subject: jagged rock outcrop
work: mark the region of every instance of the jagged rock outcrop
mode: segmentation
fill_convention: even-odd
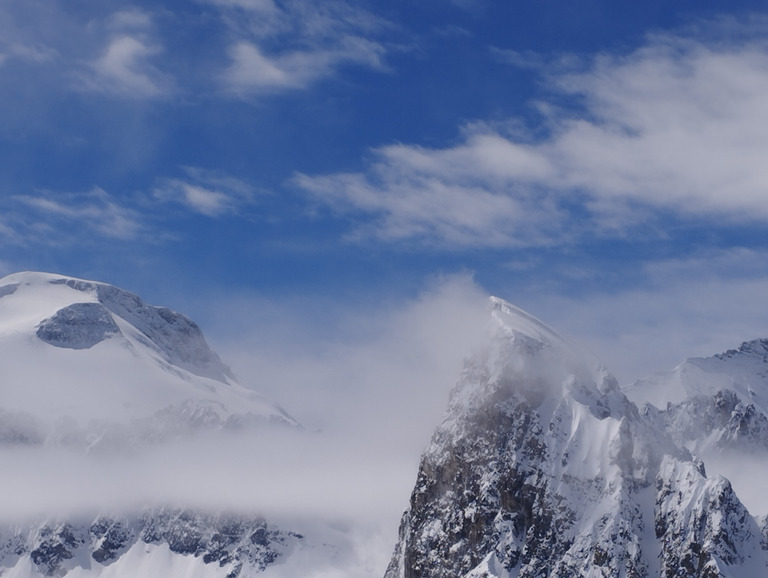
[[[135,516],[98,516],[90,521],[59,520],[0,528],[0,567],[12,568],[30,560],[37,572],[45,576],[58,576],[78,567],[90,568],[93,563],[104,566],[110,565],[133,548],[148,545],[167,547],[171,553],[197,558],[203,563],[220,567],[227,578],[232,578],[259,573],[288,553],[303,538],[299,534],[281,530],[269,524],[261,517],[227,513],[213,514],[185,509],[146,510]]]
[[[194,374],[224,382],[234,379],[230,369],[222,363],[217,354],[210,349],[198,325],[187,317],[168,308],[148,305],[137,295],[111,285],[65,277],[55,277],[47,281],[52,285],[64,285],[88,296],[94,296],[97,302],[75,303],[58,311],[54,316],[40,323],[37,333],[38,337],[59,347],[88,348],[102,341],[109,336],[120,332],[111,315],[121,318],[141,333],[141,342],[158,352],[168,363],[182,368]]]

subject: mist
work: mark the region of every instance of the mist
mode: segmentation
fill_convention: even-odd
[[[231,366],[242,383],[278,403],[303,426],[200,432],[157,444],[106,446],[98,451],[75,446],[49,444],[1,449],[0,508],[7,522],[135,512],[142,509],[165,506],[262,515],[270,523],[327,543],[330,531],[335,551],[327,556],[325,571],[318,566],[318,555],[308,557],[301,575],[351,577],[382,575],[396,541],[399,519],[408,503],[422,453],[447,406],[449,392],[459,378],[462,362],[482,341],[490,320],[487,295],[467,276],[436,279],[419,296],[407,302],[348,307],[287,302],[277,303],[245,298],[220,301],[216,317],[229,321],[224,338],[214,327],[212,343],[222,359]],[[291,556],[291,573],[302,558]]]

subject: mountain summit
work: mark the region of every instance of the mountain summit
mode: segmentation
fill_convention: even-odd
[[[764,576],[766,559],[759,522],[750,515],[724,477],[707,477],[703,464],[622,393],[615,379],[541,322],[500,299],[491,299],[493,327],[490,343],[466,362],[460,381],[452,393],[447,413],[423,456],[410,503],[402,519],[398,542],[385,578],[561,578],[610,576],[618,578]]]
[[[177,430],[180,425],[231,426],[260,421],[297,425],[282,409],[259,394],[239,384],[231,371],[209,347],[199,327],[187,317],[170,309],[146,304],[137,295],[107,284],[47,273],[23,272],[0,278],[0,366],[3,370],[0,391],[0,438],[33,441],[40,437],[51,439],[72,434],[72,429],[89,423],[142,424],[156,433],[158,427]],[[38,432],[30,431],[30,424],[37,424]]]

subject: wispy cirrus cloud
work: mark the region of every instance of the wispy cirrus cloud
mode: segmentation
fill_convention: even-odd
[[[153,58],[163,53],[163,48],[153,36],[152,20],[149,14],[137,9],[115,12],[110,16],[105,25],[107,31],[106,46],[100,56],[89,62],[85,70],[79,75],[83,82],[79,88],[123,97],[136,98],[151,98],[167,95],[172,87],[172,81],[169,75],[160,71],[153,62]]]
[[[239,212],[242,208],[255,203],[258,193],[256,189],[244,181],[223,173],[215,171],[209,171],[194,167],[184,167],[185,178],[171,178],[160,180],[153,192],[154,198],[161,202],[173,202],[178,203],[195,212],[211,217],[215,217]]]
[[[60,238],[85,237],[93,234],[123,240],[134,240],[144,228],[140,214],[133,209],[121,204],[107,192],[97,187],[86,193],[56,193],[48,192],[31,195],[19,195],[12,197],[16,202],[27,207],[27,214],[23,218],[27,229],[42,230]]]
[[[295,0],[278,3],[268,0],[208,0],[208,3],[219,7],[231,30],[231,41],[228,49],[229,65],[221,76],[226,91],[244,97],[293,89],[303,89],[322,78],[334,75],[342,66],[351,65],[382,69],[387,48],[375,37],[389,25],[370,13],[345,2],[318,3]]]
[[[768,180],[768,134],[762,129],[768,121],[768,46],[756,33],[747,31],[730,41],[701,39],[694,36],[659,35],[650,37],[646,45],[626,56],[598,56],[588,65],[567,72],[560,61],[548,79],[557,99],[567,98],[573,107],[567,110],[546,102],[538,103],[544,137],[534,137],[522,130],[478,123],[465,129],[461,143],[443,149],[401,144],[378,148],[365,173],[296,176],[295,182],[321,202],[356,218],[359,233],[391,240],[411,239],[450,246],[490,246],[562,242],[580,231],[596,231],[606,235],[623,235],[658,212],[694,219],[764,220],[768,215],[765,193]]]
[[[149,58],[161,51],[157,46],[146,44],[141,40],[131,36],[124,35],[111,39],[103,55],[91,64],[93,73],[84,85],[90,90],[123,96],[144,98],[160,96],[166,92],[166,82],[160,72],[148,63]]]
[[[354,4],[336,0],[321,3],[304,0],[199,0],[196,6],[170,10],[155,10],[121,3],[89,12],[72,11],[61,0],[0,4],[0,66],[18,82],[44,88],[44,93],[74,91],[133,101],[150,101],[178,95],[210,94],[212,88],[220,96],[249,97],[291,90],[303,90],[349,66],[383,69],[387,48],[382,38],[393,25]],[[177,40],[193,35],[206,38],[212,49],[203,51]],[[20,66],[9,72],[11,62]]]
[[[385,241],[402,241],[417,240],[422,243],[466,247],[550,244],[562,233],[561,213],[551,197],[508,185],[502,194],[472,168],[468,174],[459,174],[475,160],[482,164],[493,164],[493,158],[484,158],[481,152],[487,145],[475,142],[469,148],[447,151],[445,156],[417,147],[397,145],[376,150],[378,161],[367,174],[341,174],[322,176],[297,175],[292,181],[341,214],[374,215],[374,221],[366,221],[352,232],[353,239],[372,236]],[[458,165],[452,165],[450,157],[454,157]],[[490,136],[490,141],[498,141],[497,137]]]
[[[40,64],[53,61],[57,55],[56,51],[43,45],[28,45],[14,42],[0,44],[0,65],[9,60],[15,59]]]
[[[0,6],[0,65],[19,64],[11,73],[14,81],[41,87],[48,93],[61,90],[100,93],[107,96],[136,99],[145,99],[168,95],[174,87],[174,80],[170,73],[163,71],[164,45],[151,12],[126,5],[90,13],[87,17],[58,1],[44,2],[32,0],[25,3],[6,3]]]
[[[362,38],[348,37],[334,46],[313,51],[294,51],[268,56],[254,43],[242,41],[232,46],[229,52],[231,64],[224,74],[224,79],[229,90],[239,95],[257,94],[289,89],[302,89],[318,79],[333,74],[338,66],[346,64],[357,64],[376,68],[381,66],[384,50],[381,45]]]
[[[159,179],[153,190],[135,193],[131,195],[110,193],[97,186],[86,192],[37,191],[33,193],[14,195],[3,201],[3,214],[0,218],[0,238],[5,237],[8,242],[24,245],[54,243],[64,245],[88,244],[101,240],[117,240],[123,242],[142,242],[148,238],[155,240],[173,238],[177,233],[166,212],[158,210],[158,206],[172,203],[182,207],[187,211],[215,218],[227,215],[242,215],[247,207],[255,205],[261,196],[267,194],[246,182],[225,173],[184,166],[182,178]]]

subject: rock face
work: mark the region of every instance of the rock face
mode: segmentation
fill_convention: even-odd
[[[10,568],[23,566],[24,561],[31,562],[33,571],[45,576],[61,576],[75,568],[87,568],[92,565],[109,566],[130,550],[149,545],[166,548],[173,554],[193,557],[203,564],[221,568],[219,575],[229,578],[257,574],[286,555],[302,539],[302,535],[277,529],[259,517],[230,514],[212,514],[184,509],[143,510],[138,516],[99,516],[89,522],[66,520],[0,528],[0,567]]]
[[[231,372],[208,346],[199,327],[187,317],[165,307],[152,306],[145,303],[135,294],[107,284],[64,277],[48,278],[49,285],[63,285],[82,293],[84,298],[95,298],[96,302],[76,303],[61,309],[53,316],[41,322],[37,331],[38,338],[57,346],[77,349],[90,348],[112,335],[121,332],[111,316],[114,315],[122,319],[139,331],[144,338],[142,342],[161,354],[167,362],[197,375],[223,381],[234,378]],[[28,279],[35,274],[27,274]]]
[[[641,411],[619,390],[615,379],[572,348],[552,330],[501,300],[492,300],[495,329],[489,346],[469,360],[451,398],[448,411],[421,460],[417,481],[401,523],[399,539],[385,578],[639,577],[670,577],[763,576],[767,572],[760,525],[747,511],[725,478],[707,478],[703,465],[659,425],[666,417]]]
[[[76,349],[88,349],[120,331],[117,325],[109,313],[108,309],[99,303],[76,303],[59,310],[51,317],[43,321],[37,326],[36,336],[43,341],[57,347]]]

